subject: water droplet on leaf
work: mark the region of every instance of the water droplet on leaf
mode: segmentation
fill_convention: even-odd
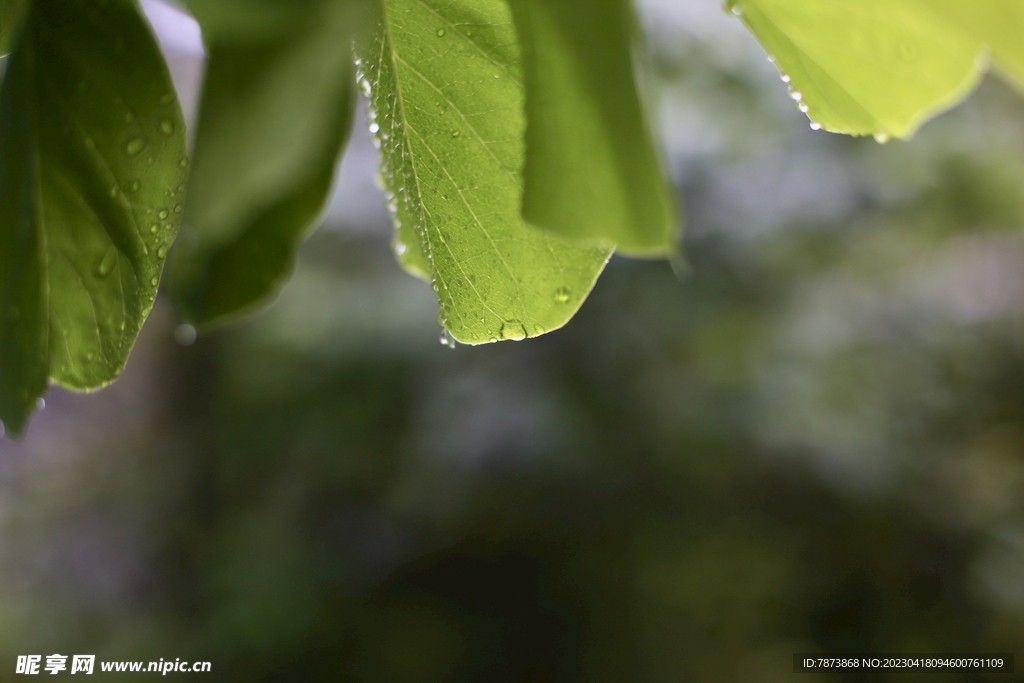
[[[129,156],[136,156],[146,147],[146,143],[145,139],[141,137],[130,139],[126,146],[126,151]]]
[[[111,247],[97,263],[95,271],[97,276],[102,278],[108,276],[112,271],[116,262],[117,254],[115,249]]]

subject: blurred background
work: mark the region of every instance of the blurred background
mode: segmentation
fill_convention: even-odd
[[[451,349],[440,345],[433,292],[396,266],[364,117],[358,124],[323,225],[302,251],[294,278],[272,306],[229,329],[192,341],[160,301],[118,383],[92,396],[52,390],[22,443],[0,442],[0,681],[12,681],[16,654],[93,653],[101,660],[211,660],[211,680],[391,682],[742,682],[893,680],[1024,680],[1018,676],[943,674],[884,677],[792,674],[796,651],[1020,652],[1024,626],[1024,98],[993,74],[966,103],[928,124],[912,141],[884,144],[812,131],[754,39],[713,0],[643,0],[653,108],[687,218],[684,265],[614,258],[581,311],[564,329],[533,341]],[[146,8],[169,57],[186,109],[194,109],[203,61],[198,29],[173,8],[147,0]]]

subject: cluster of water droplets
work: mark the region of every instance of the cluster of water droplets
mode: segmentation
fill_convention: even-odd
[[[810,108],[803,98],[803,94],[799,91],[794,89],[791,84],[791,77],[787,74],[780,71],[780,80],[787,85],[789,93],[789,97],[796,103],[799,110],[810,118],[809,113]],[[810,128],[816,131],[821,129],[821,125],[817,122],[811,119],[810,124]],[[768,56],[768,61],[775,64],[774,57]]]
[[[381,78],[371,80],[367,72],[367,66],[361,58],[357,56],[355,62],[357,84],[367,103],[368,128],[373,146],[379,150],[379,169],[376,179],[386,198],[386,205],[396,236],[393,246],[396,256],[403,257],[408,251],[408,246],[402,239],[401,234],[403,216],[416,222],[412,226],[414,233],[420,241],[421,253],[432,262],[432,254],[427,241],[427,227],[424,223],[422,207],[417,205],[420,199],[412,189],[416,182],[408,158],[408,152],[402,131],[396,130],[401,124],[395,113],[399,106],[396,93],[382,88],[378,93],[374,86]],[[444,297],[439,296],[442,285],[431,269],[432,289],[438,293],[441,306],[439,321],[443,329],[442,335],[445,345],[452,346],[454,342],[447,331],[444,316]]]

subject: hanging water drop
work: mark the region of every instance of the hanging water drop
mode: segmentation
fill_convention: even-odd
[[[442,329],[440,336],[440,341],[441,345],[445,346],[451,349],[456,349],[456,342],[454,338],[451,334],[447,329]]]
[[[816,122],[812,122],[811,121],[810,126],[811,129],[816,131],[821,129],[821,124],[820,124]]]
[[[888,133],[883,131],[879,131],[874,134],[874,138],[878,143],[883,144],[889,141],[890,137]]]
[[[174,335],[177,342],[183,346],[191,346],[196,341],[197,333],[195,327],[189,324],[181,324],[175,330]]]
[[[403,242],[397,242],[395,245],[395,250],[396,254],[400,256],[405,254],[407,250],[407,245]]]
[[[802,95],[803,94],[798,91],[791,91],[789,97],[795,101],[798,101],[802,99]]]
[[[809,107],[806,103],[802,102],[800,102],[798,106],[798,108],[802,113],[806,113],[809,111]]]
[[[780,77],[783,83],[789,83],[791,79],[790,80],[790,76],[786,74],[782,74]]]

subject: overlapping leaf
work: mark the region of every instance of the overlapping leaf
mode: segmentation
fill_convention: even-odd
[[[351,127],[354,102],[351,43],[356,14],[349,0],[322,0],[288,4],[267,0],[247,3],[253,13],[236,27],[222,17],[236,3],[212,0],[194,0],[191,4],[200,19],[211,17],[209,26],[204,26],[209,56],[182,236],[172,258],[171,288],[183,317],[198,325],[209,325],[253,306],[275,292],[291,268],[297,246],[320,213],[328,195],[336,163]]]
[[[633,30],[632,3],[628,0],[513,0],[512,5],[522,51],[526,90],[526,151],[523,216],[530,223],[569,237],[604,239],[616,245],[620,252],[638,255],[663,255],[676,249],[676,219],[673,201],[644,116],[634,80],[632,57]]]
[[[99,388],[116,378],[152,305],[166,252],[176,232],[183,198],[186,158],[183,121],[169,77],[156,45],[135,4],[127,0],[35,0],[29,4],[6,67],[0,98],[0,417],[9,433],[19,434],[49,379],[75,391]]]
[[[729,5],[740,15],[774,59],[790,85],[793,97],[816,125],[835,132],[875,136],[882,140],[910,135],[926,119],[960,100],[977,82],[989,51],[1007,70],[1024,79],[1024,6],[1017,0],[863,0],[737,0]]]
[[[585,299],[611,251],[605,246],[575,242],[526,225],[521,217],[524,116],[522,79],[517,41],[509,8],[502,0],[382,0],[376,32],[361,48],[362,77],[373,108],[372,127],[382,152],[382,169],[398,231],[396,249],[407,268],[430,278],[438,294],[442,321],[455,338],[467,344],[535,336],[564,325]]]

